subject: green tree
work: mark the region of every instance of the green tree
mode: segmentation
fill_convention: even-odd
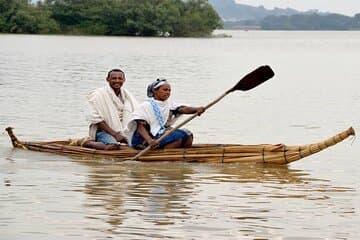
[[[107,33],[107,27],[104,23],[103,18],[104,11],[112,5],[113,0],[47,0],[45,4],[52,12],[52,17],[57,21],[60,26],[61,30],[66,33],[81,34],[97,34],[101,35]]]
[[[10,32],[10,27],[9,22],[11,18],[15,15],[18,10],[25,7],[28,3],[26,0],[0,0],[0,32]]]
[[[205,36],[210,35],[213,30],[222,25],[221,21],[219,17],[207,0],[91,0],[47,0],[39,2],[37,5],[30,4],[27,0],[0,0],[0,32],[27,33],[49,33],[82,34],[111,35],[152,36]]]
[[[174,31],[174,27],[180,17],[180,12],[178,6],[174,4],[174,0],[140,0],[136,2],[128,0],[130,1],[123,2],[122,8],[123,10],[122,19],[123,17],[123,23],[122,27],[126,30],[126,35],[152,36],[163,35],[166,33],[172,34]]]
[[[207,36],[211,34],[213,30],[217,28],[222,27],[222,23],[220,18],[216,12],[208,2],[207,0],[189,0],[184,2],[184,6],[182,9],[180,20],[175,29],[174,36],[194,36],[196,37],[201,36]]]
[[[24,0],[0,0],[0,32],[17,33],[55,33],[59,31],[58,24],[50,17],[51,13],[48,9],[42,8],[40,4],[38,7],[28,3],[28,1]]]

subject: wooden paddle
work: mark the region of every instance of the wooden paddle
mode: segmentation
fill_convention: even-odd
[[[232,92],[237,90],[246,91],[256,87],[274,76],[274,72],[272,70],[269,66],[265,65],[266,66],[261,66],[253,71],[249,73],[245,76],[234,86],[209,104],[205,106],[205,110],[209,108],[218,102],[227,95]],[[197,114],[193,114],[187,119],[175,127],[168,131],[158,139],[159,142],[163,139],[168,136],[176,130],[183,126],[189,122],[193,119],[199,115]],[[136,160],[142,156],[150,150],[152,146],[148,146],[148,147],[144,149],[135,155],[131,160]]]

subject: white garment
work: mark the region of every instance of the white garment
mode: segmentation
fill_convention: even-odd
[[[89,119],[90,124],[89,131],[89,135],[92,140],[95,140],[95,137],[97,129],[97,123],[105,121],[108,126],[117,132],[129,139],[129,131],[127,128],[128,123],[131,119],[132,113],[138,106],[136,99],[125,89],[121,87],[121,91],[120,97],[116,95],[114,91],[108,83],[104,87],[93,90],[87,97],[89,103],[91,107],[91,115]]]
[[[150,101],[144,101],[140,106],[140,107],[136,109],[131,120],[128,125],[129,130],[130,129],[136,129],[136,121],[134,120],[142,120],[146,121],[149,125],[151,134],[154,136],[158,133],[161,128],[161,127],[153,109],[151,105]],[[166,126],[170,126],[175,122],[178,117],[170,114],[170,111],[174,111],[181,106],[185,106],[183,105],[179,105],[174,102],[170,100],[162,101],[155,100],[159,107],[159,109],[163,118],[166,123]]]

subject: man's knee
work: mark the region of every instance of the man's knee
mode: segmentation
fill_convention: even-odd
[[[109,134],[105,132],[101,131],[100,131],[96,133],[96,139],[95,141],[97,142],[101,142],[105,144],[116,144],[117,142],[115,138]]]

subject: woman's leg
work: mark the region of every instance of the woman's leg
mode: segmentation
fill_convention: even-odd
[[[193,140],[193,135],[190,135],[186,141],[183,145],[184,148],[190,148],[192,146]]]
[[[179,148],[183,147],[181,146],[182,144],[182,139],[179,139],[173,142],[171,142],[163,146],[164,149]]]
[[[160,142],[160,147],[163,148],[174,148],[191,147],[192,145],[193,137],[192,139],[192,134],[190,135],[185,131],[181,129],[177,129],[172,133]]]

